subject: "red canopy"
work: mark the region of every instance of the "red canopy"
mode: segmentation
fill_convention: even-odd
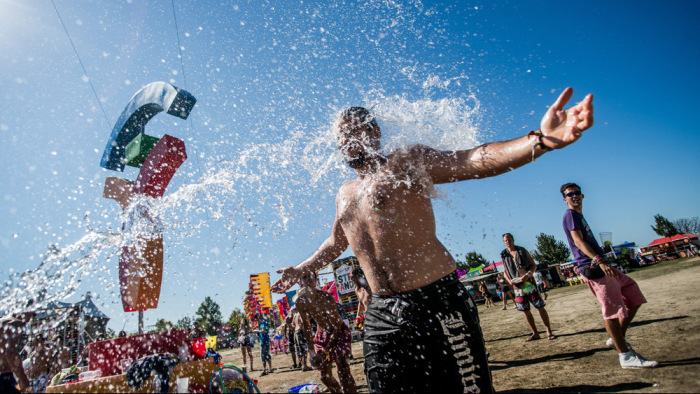
[[[691,239],[695,239],[698,237],[697,236],[691,233],[687,233],[683,234],[677,234],[670,237],[665,237],[657,239],[651,242],[647,247],[649,247],[679,240],[685,239],[686,238]]]

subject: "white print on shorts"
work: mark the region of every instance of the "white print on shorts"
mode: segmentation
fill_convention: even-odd
[[[467,339],[470,335],[460,313],[455,311],[454,314],[447,315],[445,318],[439,319],[444,333],[447,338],[458,365],[464,387],[464,392],[480,393],[480,390],[476,382],[479,377],[475,372],[474,358],[471,354],[471,350],[468,345]]]

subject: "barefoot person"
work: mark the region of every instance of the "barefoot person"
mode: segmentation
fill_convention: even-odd
[[[288,348],[288,352],[290,353],[293,363],[292,369],[296,369],[300,367],[297,363],[297,356],[295,346],[294,333],[294,329],[292,325],[295,309],[291,309],[285,318],[283,324],[278,328],[282,328],[282,336],[287,338]]]
[[[659,366],[656,361],[647,360],[630,348],[625,338],[626,332],[638,309],[646,300],[635,281],[608,263],[603,256],[604,252],[597,242],[591,229],[582,214],[582,204],[584,196],[581,192],[581,188],[576,183],[567,183],[561,186],[560,191],[568,208],[564,215],[563,222],[563,227],[577,266],[578,272],[582,275],[585,282],[601,304],[606,331],[610,337],[606,343],[607,347],[614,347],[619,354],[619,360],[622,368],[647,368]]]
[[[593,122],[592,94],[568,110],[563,110],[574,91],[568,87],[543,117],[539,130],[509,141],[490,143],[469,150],[445,152],[421,145],[404,147],[387,156],[380,151],[381,130],[369,110],[357,106],[342,112],[335,128],[339,148],[348,165],[355,170],[358,178],[343,184],[336,197],[336,217],[329,237],[311,257],[294,267],[287,267],[277,271],[283,275],[273,286],[273,291],[282,292],[294,285],[302,275],[322,268],[338,257],[350,246],[361,264],[374,296],[365,320],[364,363],[370,392],[432,392],[493,391],[478,314],[466,290],[457,277],[455,260],[436,236],[436,226],[431,198],[434,194],[434,185],[499,175],[526,164],[550,150],[562,148],[576,141]]]
[[[549,317],[545,308],[545,304],[537,288],[533,277],[537,267],[528,251],[520,246],[515,245],[513,237],[510,233],[505,233],[502,238],[506,247],[501,254],[504,270],[505,278],[508,282],[514,288],[516,308],[524,313],[527,322],[532,332],[532,336],[526,340],[531,341],[541,339],[530,309],[530,303],[537,309],[545,327],[548,335],[548,339],[552,340],[556,338],[551,329]]]
[[[357,391],[355,381],[351,373],[349,359],[351,352],[351,333],[349,328],[342,319],[339,313],[333,296],[328,293],[316,289],[317,278],[315,273],[309,273],[300,279],[300,289],[295,304],[303,322],[303,331],[308,343],[313,344],[309,350],[312,366],[319,369],[322,381],[332,393],[353,393]],[[340,384],[332,375],[333,362],[337,367]],[[314,319],[317,324],[317,331],[313,337],[310,318]]]
[[[22,360],[19,353],[18,347],[21,336],[26,324],[32,318],[33,313],[28,312],[26,313],[18,313],[0,318],[0,353],[0,393],[19,393],[16,387],[18,383],[21,390],[25,392],[31,389],[29,380],[22,366]]]
[[[297,309],[294,310],[292,325],[294,332],[295,350],[297,357],[299,360],[299,365],[304,372],[312,370],[308,365],[307,360],[308,351],[308,347],[304,332],[304,328],[302,319]]]

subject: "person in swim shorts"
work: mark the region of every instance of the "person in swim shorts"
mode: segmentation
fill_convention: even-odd
[[[549,317],[545,307],[545,303],[542,299],[535,285],[533,275],[537,267],[528,251],[520,246],[515,245],[513,237],[510,233],[505,233],[502,238],[506,247],[501,253],[503,263],[505,278],[514,289],[516,308],[524,313],[527,322],[533,334],[526,341],[531,341],[541,339],[530,309],[530,303],[537,309],[546,328],[549,341],[557,338],[552,332]]]
[[[301,288],[298,292],[295,304],[303,322],[303,330],[306,340],[314,346],[309,351],[312,366],[321,372],[321,380],[332,393],[354,393],[358,390],[350,369],[349,358],[351,354],[351,336],[349,328],[342,319],[337,309],[335,300],[332,295],[316,288],[317,278],[316,273],[310,273],[301,278],[299,283]],[[316,334],[313,338],[310,318],[316,320],[317,326]],[[333,362],[337,366],[339,382],[333,377],[332,372]]]
[[[620,364],[622,368],[650,368],[658,366],[658,362],[646,359],[632,349],[625,339],[626,332],[637,311],[646,300],[636,282],[631,278],[610,265],[604,257],[604,252],[597,242],[594,235],[582,213],[582,205],[584,197],[579,186],[574,183],[567,183],[561,186],[560,191],[567,206],[563,221],[563,228],[576,263],[578,272],[583,276],[583,280],[601,304],[606,331],[610,337],[606,342],[606,346],[617,349]]]
[[[468,150],[442,151],[423,145],[404,146],[387,155],[381,151],[381,130],[373,114],[365,108],[355,107],[342,111],[333,128],[340,153],[357,177],[341,186],[336,197],[336,216],[329,236],[311,257],[297,265],[277,270],[283,276],[271,286],[274,292],[283,293],[305,275],[325,267],[350,247],[361,265],[373,294],[372,302],[366,314],[364,344],[365,368],[370,392],[472,391],[493,392],[491,377],[476,310],[464,286],[457,280],[455,259],[436,236],[436,222],[431,200],[435,195],[435,185],[499,175],[529,163],[550,150],[563,148],[578,140],[593,123],[592,94],[569,109],[563,108],[573,95],[573,89],[567,87],[543,116],[538,130],[508,141],[489,143]],[[435,333],[434,340],[426,342],[426,333]]]

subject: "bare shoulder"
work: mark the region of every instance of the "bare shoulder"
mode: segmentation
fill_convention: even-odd
[[[388,156],[390,160],[398,162],[404,162],[409,161],[413,162],[418,161],[423,161],[427,158],[435,157],[439,156],[442,152],[426,145],[418,144],[417,144],[399,148]]]

